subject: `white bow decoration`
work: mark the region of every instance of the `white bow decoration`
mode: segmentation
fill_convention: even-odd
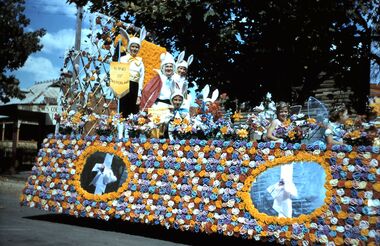
[[[106,155],[103,163],[96,163],[93,168],[92,171],[97,173],[93,180],[91,181],[90,185],[94,185],[95,186],[95,190],[94,194],[99,195],[103,194],[105,191],[107,184],[117,181],[117,177],[114,174],[112,170],[112,163],[114,155],[113,154],[109,154],[107,153]]]

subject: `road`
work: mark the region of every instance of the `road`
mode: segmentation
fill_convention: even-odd
[[[35,208],[21,207],[19,204],[19,198],[24,182],[8,179],[0,176],[0,246],[17,245],[39,246],[50,245],[93,245],[97,246],[116,245],[130,246],[137,245],[213,245],[218,244],[239,245],[248,243],[258,245],[255,241],[249,241],[232,237],[217,235],[198,234],[190,232],[183,232],[172,229],[168,230],[161,226],[154,226],[135,223],[131,223],[119,220],[105,221],[87,218],[79,218],[58,214],[49,213]]]

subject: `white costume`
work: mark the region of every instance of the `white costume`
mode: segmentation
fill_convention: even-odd
[[[128,40],[128,45],[127,49],[128,53],[124,56],[120,57],[120,63],[129,63],[129,91],[127,95],[122,96],[119,103],[120,107],[120,111],[124,114],[124,118],[131,113],[136,114],[138,111],[138,107],[136,104],[138,96],[140,98],[143,86],[145,73],[145,69],[144,64],[141,57],[133,56],[130,54],[131,50],[130,48],[132,44],[137,44],[141,49],[141,42],[145,39],[146,35],[146,31],[143,26],[140,31],[140,37],[130,37],[128,33],[124,29],[120,28],[120,33],[124,38]]]
[[[162,85],[158,98],[159,101],[157,101],[153,104],[152,108],[161,108],[170,107],[170,103],[171,89],[174,82],[173,83],[173,78],[174,74],[170,77],[166,76],[164,73],[165,65],[169,64],[173,64],[173,69],[175,69],[175,62],[174,58],[170,53],[166,52],[166,53],[161,54],[160,58],[161,60],[160,70],[155,69],[159,75],[162,82]],[[162,102],[162,101],[166,101],[167,102]]]
[[[90,185],[94,185],[95,186],[95,190],[94,194],[96,194],[100,195],[104,193],[106,188],[107,184],[117,181],[117,177],[114,174],[112,170],[112,163],[114,155],[110,154],[107,153],[106,155],[103,163],[96,163],[93,168],[92,171],[97,173],[93,180],[91,181]]]
[[[291,198],[296,197],[298,192],[293,182],[293,163],[289,164],[281,165],[281,177],[280,181],[268,187],[267,190],[271,195],[274,200],[272,208],[278,213],[278,217],[283,217],[292,218],[292,202]]]

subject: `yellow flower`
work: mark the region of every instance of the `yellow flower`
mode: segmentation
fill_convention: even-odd
[[[308,118],[307,121],[309,124],[316,124],[316,119],[312,118]]]
[[[288,137],[292,140],[296,139],[295,138],[295,132],[293,131],[289,131],[288,133]]]
[[[173,124],[177,126],[181,124],[182,123],[182,119],[180,118],[176,118],[173,120]]]
[[[193,131],[192,130],[192,126],[188,125],[187,127],[186,125],[185,132],[186,133]]]
[[[243,118],[241,114],[239,113],[241,112],[236,111],[235,112],[232,117],[234,120],[234,121],[238,121]]]
[[[378,192],[380,192],[380,182],[378,182],[373,185],[373,189]]]
[[[184,123],[182,124],[188,125],[190,123],[188,118],[184,118],[182,122]]]
[[[145,124],[146,120],[145,118],[141,117],[139,117],[138,120],[138,124],[141,125]]]
[[[284,128],[285,127],[288,127],[290,125],[291,121],[290,119],[286,119],[283,123]]]
[[[227,134],[228,130],[228,127],[227,126],[223,126],[220,130],[223,135]]]
[[[244,129],[241,129],[237,130],[237,133],[240,138],[247,138],[248,136],[248,131]]]
[[[159,124],[160,122],[161,121],[159,116],[157,114],[154,118],[153,116],[153,123],[155,124]]]

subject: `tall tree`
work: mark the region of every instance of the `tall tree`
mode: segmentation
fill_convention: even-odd
[[[45,30],[41,29],[31,32],[26,32],[25,28],[29,25],[30,21],[23,13],[25,8],[25,0],[2,0],[0,6],[0,28],[1,32],[0,39],[1,40],[0,45],[0,73],[1,71],[0,80],[0,101],[4,102],[8,102],[11,97],[23,98],[24,97],[19,87],[19,80],[12,75],[8,76],[6,74],[7,71],[13,71],[23,66],[25,62],[30,54],[39,51],[43,47],[39,43],[41,37],[45,34]]]
[[[370,59],[378,61],[368,48],[371,42],[376,41],[372,36],[380,22],[378,14],[380,0],[369,1],[365,0],[286,0],[238,0],[230,1],[170,0],[106,1],[87,1],[93,3],[90,9],[119,18],[127,13],[130,21],[139,26],[144,25],[153,35],[154,41],[172,50],[186,50],[187,54],[194,54],[196,58],[190,69],[193,76],[201,83],[211,83],[230,94],[255,103],[261,100],[265,91],[272,91],[275,100],[285,100],[302,103],[325,78],[335,78],[343,88],[351,86],[358,92],[353,99],[359,111],[363,110],[364,101],[369,89],[369,79],[368,75]]]

